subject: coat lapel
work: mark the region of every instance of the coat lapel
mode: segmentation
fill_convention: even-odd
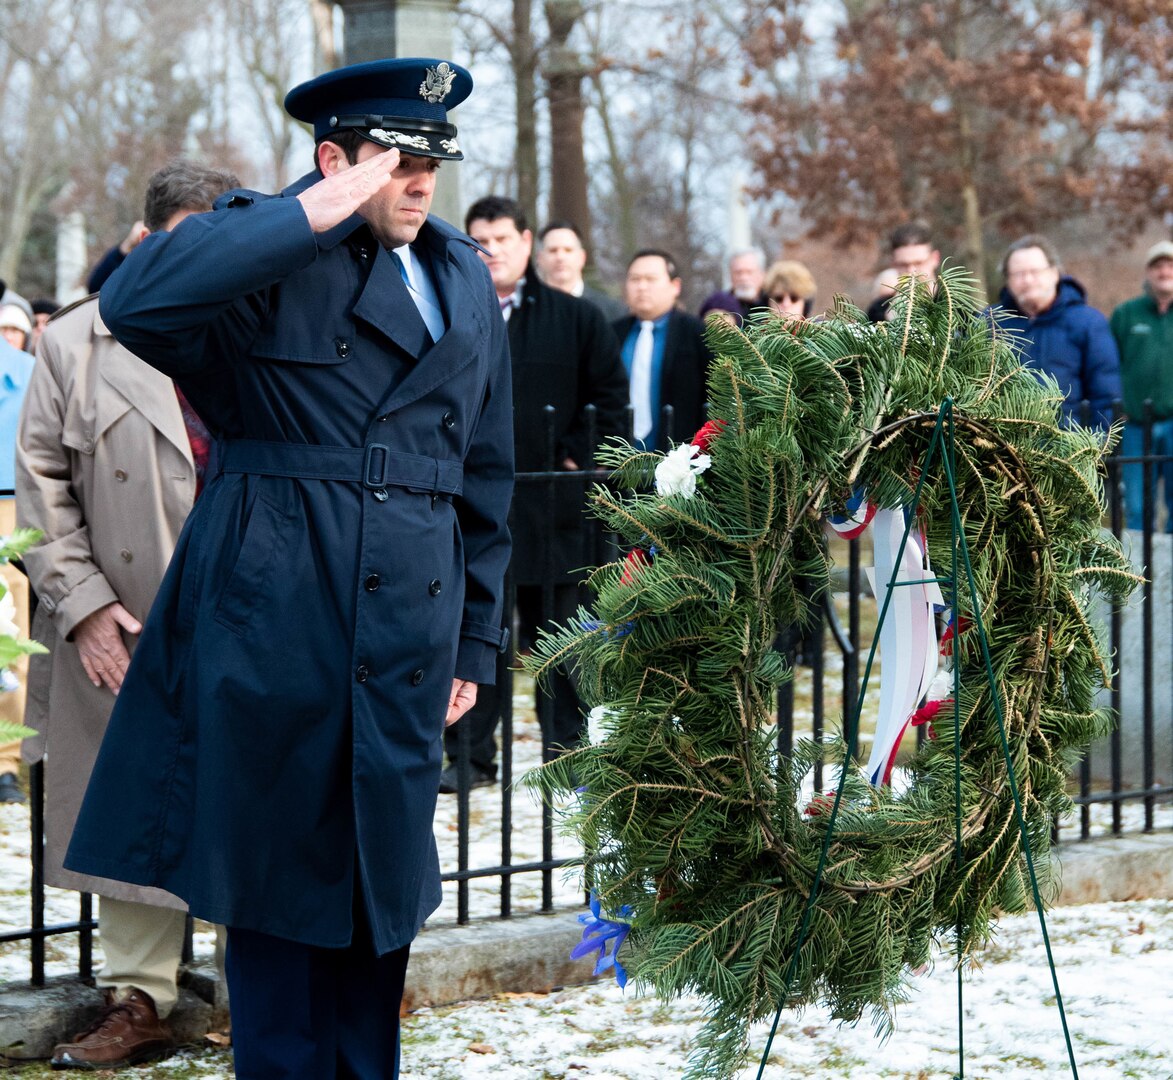
[[[110,346],[101,351],[98,367],[99,377],[118,393],[97,395],[95,399],[97,432],[104,431],[131,408],[135,409],[173,445],[194,468],[191,446],[172,380],[133,355],[115,342],[99,315],[95,313],[94,331],[97,338],[106,340]]]
[[[395,258],[379,245],[374,244],[374,264],[354,309],[354,316],[362,320],[388,338],[415,360],[433,350],[430,334],[400,274]]]
[[[676,309],[669,313],[666,331],[664,352],[662,363],[660,383],[661,389],[661,402],[663,403],[674,371],[676,358],[678,357],[681,344],[681,330],[680,321]]]
[[[478,302],[471,282],[457,260],[448,253],[446,240],[426,224],[416,250],[426,254],[443,310],[447,329],[443,337],[428,350],[426,357],[411,370],[384,403],[380,411],[386,412],[411,403],[452,378],[472,361],[477,352],[475,342],[489,330],[484,323],[484,305]],[[415,307],[403,283],[399,280],[406,303]],[[454,323],[452,313],[460,313]],[[416,311],[416,317],[422,326],[422,320]],[[397,279],[399,272],[392,267]]]

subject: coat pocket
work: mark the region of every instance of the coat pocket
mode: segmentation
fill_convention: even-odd
[[[272,504],[259,492],[253,503],[236,561],[221,591],[215,613],[216,621],[239,635],[244,633],[255,610],[263,604],[271,588],[274,569],[283,559],[291,524],[289,514]]]

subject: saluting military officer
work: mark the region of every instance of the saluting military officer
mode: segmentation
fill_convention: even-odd
[[[427,215],[440,162],[463,158],[447,112],[472,91],[469,72],[447,61],[399,58],[329,72],[289,92],[286,109],[315,128],[317,169],[275,197],[238,190],[169,233],[148,236],[103,287],[100,313],[118,340],[176,381],[216,437],[208,483],[181,538],[121,690],[66,860],[72,870],[164,888],[186,900],[193,914],[228,925],[228,973],[238,1080],[383,1080],[398,1074],[398,1007],[410,941],[441,898],[432,828],[444,727],[468,709],[502,647],[501,590],[510,547],[506,522],[513,480],[511,395],[506,337],[490,277],[467,236]]]

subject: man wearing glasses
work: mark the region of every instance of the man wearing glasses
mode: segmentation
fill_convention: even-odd
[[[1086,303],[1086,290],[1076,279],[1064,273],[1058,254],[1045,236],[1026,235],[1010,245],[1001,263],[1005,284],[998,301],[1008,316],[1003,324],[1022,335],[1024,364],[1054,377],[1065,396],[1063,411],[1067,421],[1080,421],[1083,400],[1090,404],[1090,422],[1100,427],[1108,424],[1111,403],[1121,397],[1120,368],[1118,350],[1106,317]]]

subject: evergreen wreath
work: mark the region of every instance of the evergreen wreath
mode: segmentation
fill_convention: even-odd
[[[824,322],[787,322],[762,312],[744,331],[717,321],[707,331],[716,356],[709,378],[710,421],[694,440],[662,455],[615,442],[599,451],[615,485],[593,490],[593,512],[629,546],[629,555],[590,574],[594,606],[539,642],[526,666],[539,679],[560,664],[576,669],[583,703],[593,707],[589,738],[530,777],[546,794],[578,789],[563,824],[582,843],[584,871],[600,913],[621,913],[631,933],[615,934],[609,958],[666,999],[695,992],[712,1005],[687,1077],[731,1076],[747,1060],[749,1027],[779,1008],[821,1003],[843,1022],[869,1015],[881,1033],[891,1031],[893,1008],[906,999],[909,971],[929,962],[933,942],[948,942],[964,963],[980,951],[998,914],[1028,911],[1032,903],[997,713],[1000,704],[1030,843],[1048,899],[1054,895],[1047,856],[1053,818],[1070,810],[1067,779],[1090,740],[1107,732],[1111,720],[1093,701],[1111,675],[1088,608],[1094,590],[1122,602],[1137,581],[1115,540],[1102,529],[1104,434],[1059,421],[1060,389],[1023,368],[1018,344],[982,307],[975,284],[960,267],[942,271],[934,293],[912,278],[892,301],[894,320],[876,325],[842,298]],[[951,643],[960,689],[956,705],[935,715],[935,737],[913,756],[903,791],[871,786],[857,768],[848,770],[817,898],[803,923],[830,817],[826,797],[810,797],[810,775],[818,761],[845,761],[845,740],[799,741],[788,757],[776,750],[775,691],[792,674],[774,644],[778,628],[803,622],[819,599],[803,581],[829,586],[822,522],[861,490],[881,508],[911,505],[943,400],[953,400],[956,492],[1000,703],[991,695],[978,634],[960,631]],[[919,520],[933,565],[950,566],[952,501],[939,469],[930,471],[920,491]],[[959,738],[961,859],[955,849],[955,746]],[[958,588],[957,628],[974,623],[969,591]]]

